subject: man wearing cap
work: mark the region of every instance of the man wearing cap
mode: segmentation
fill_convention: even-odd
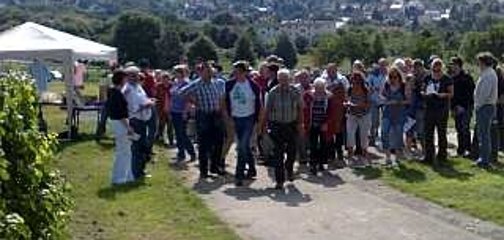
[[[227,110],[226,113],[232,119],[237,140],[238,160],[236,166],[236,172],[235,174],[237,186],[242,186],[245,178],[251,179],[257,176],[255,164],[250,145],[254,127],[258,119],[261,108],[260,95],[260,90],[257,84],[248,78],[248,63],[243,61],[238,61],[233,65],[234,69],[233,78],[225,84],[226,93],[224,101]]]
[[[451,104],[452,112],[454,113],[456,130],[457,130],[457,138],[458,142],[457,155],[466,157],[469,156],[471,148],[471,141],[470,124],[472,116],[474,97],[473,93],[475,88],[475,84],[473,79],[463,68],[463,60],[459,57],[452,57],[450,63],[450,71],[454,84],[454,95]]]
[[[225,174],[224,167],[224,162],[221,161],[222,148],[224,135],[224,126],[222,116],[221,102],[224,95],[224,90],[218,80],[214,78],[213,69],[209,63],[201,63],[199,67],[199,78],[180,90],[180,94],[188,99],[192,99],[196,106],[196,120],[198,139],[198,143],[200,178],[204,179],[208,177],[208,171],[215,174],[221,175]],[[208,166],[210,160],[210,170]]]
[[[147,122],[152,118],[152,107],[156,105],[154,101],[148,97],[141,85],[140,78],[140,70],[134,66],[124,69],[128,77],[129,81],[124,90],[124,95],[128,104],[128,115],[130,120],[130,124],[136,134],[140,136],[138,139],[134,139],[131,149],[132,153],[132,172],[135,179],[141,178],[146,176],[145,169],[146,162],[149,154],[149,151],[147,139]]]
[[[367,79],[367,83],[371,92],[371,105],[370,110],[372,122],[371,132],[370,137],[370,145],[375,147],[375,140],[378,139],[378,132],[380,125],[381,102],[379,97],[381,89],[384,85],[388,71],[388,64],[386,59],[381,58],[376,65],[373,65],[373,71],[369,75]]]

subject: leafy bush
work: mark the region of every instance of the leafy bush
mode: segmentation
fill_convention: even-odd
[[[52,169],[50,163],[53,158],[57,143],[54,135],[47,136],[39,132],[38,128],[37,107],[37,96],[34,86],[26,76],[20,73],[12,73],[0,78],[0,239],[59,239],[64,237],[66,224],[69,218],[69,213],[71,206],[71,202],[68,196],[69,188],[59,172]]]

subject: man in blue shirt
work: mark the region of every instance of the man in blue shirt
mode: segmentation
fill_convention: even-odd
[[[216,174],[221,175],[225,174],[224,167],[224,163],[221,158],[224,133],[224,126],[222,118],[221,106],[221,102],[224,96],[224,86],[221,81],[214,78],[212,66],[208,63],[201,63],[198,68],[199,72],[199,78],[180,90],[181,95],[193,101],[196,107],[196,118],[197,132],[199,140],[198,143],[200,178],[204,179],[208,177],[208,163],[210,159],[210,172]]]
[[[382,58],[374,68],[367,80],[368,85],[371,91],[371,105],[370,109],[372,121],[372,124],[370,138],[370,145],[372,146],[376,144],[375,141],[378,137],[378,130],[380,126],[380,120],[381,104],[379,95],[382,88],[386,80],[387,71],[388,65],[386,59]]]

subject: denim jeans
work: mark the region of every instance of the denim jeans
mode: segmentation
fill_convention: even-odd
[[[192,143],[187,134],[187,120],[184,119],[183,114],[184,113],[171,113],[171,118],[175,132],[176,143],[178,151],[177,154],[177,160],[181,161],[185,159],[186,155],[185,156],[186,151],[191,157],[195,157],[195,152],[194,147]]]
[[[383,149],[390,150],[401,150],[404,148],[403,133],[404,131],[402,122],[395,123],[393,124],[391,120],[388,118],[384,118],[382,122],[382,139]]]
[[[495,105],[484,105],[476,110],[476,120],[478,136],[479,144],[479,163],[484,164],[489,164],[491,155],[492,148],[491,141],[491,124],[495,114]]]
[[[221,161],[222,149],[224,138],[224,125],[222,117],[220,113],[214,112],[213,113],[197,112],[196,115],[196,120],[198,140],[199,166],[201,176],[208,174],[208,165],[210,160],[210,171],[213,172],[224,171],[224,162]]]
[[[455,125],[457,132],[457,138],[458,144],[457,153],[459,154],[463,154],[467,151],[471,151],[471,141],[470,124],[472,116],[472,109],[468,109],[462,108],[463,110],[460,112],[455,112]]]
[[[254,128],[255,120],[254,116],[248,116],[250,117],[237,118],[233,118],[234,120],[235,133],[237,138],[237,146],[238,158],[237,160],[235,177],[239,180],[244,180],[246,167],[248,167],[248,174],[256,174],[255,164],[251,149],[251,139]]]
[[[145,174],[145,168],[149,151],[147,144],[147,122],[142,120],[134,119],[130,119],[130,124],[134,131],[136,133],[140,135],[140,137],[137,141],[133,141],[131,146],[132,160],[132,172],[135,179],[142,178]]]
[[[157,136],[158,124],[158,115],[157,110],[155,106],[153,106],[151,110],[152,114],[151,117],[147,122],[147,131],[146,142],[149,155],[151,152],[152,154],[152,149]]]
[[[373,144],[378,138],[379,131],[380,125],[380,120],[381,106],[380,106],[377,104],[373,104],[370,109],[371,119],[371,126],[370,139]]]

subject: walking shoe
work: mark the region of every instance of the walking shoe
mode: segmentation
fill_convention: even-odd
[[[317,167],[315,166],[311,166],[310,169],[310,173],[314,175],[315,177],[317,174]]]
[[[278,183],[275,185],[275,189],[278,190],[283,190],[284,186],[283,183]]]
[[[191,162],[195,162],[196,160],[196,155],[191,155],[189,162],[190,161]]]
[[[241,187],[245,185],[244,184],[242,180],[238,180],[235,182],[235,186],[237,187]]]
[[[393,163],[391,159],[389,158],[388,157],[385,161],[385,166],[390,167],[391,167]]]
[[[287,178],[289,182],[294,182],[295,178],[294,180],[294,176],[293,172],[289,171],[287,171]]]

